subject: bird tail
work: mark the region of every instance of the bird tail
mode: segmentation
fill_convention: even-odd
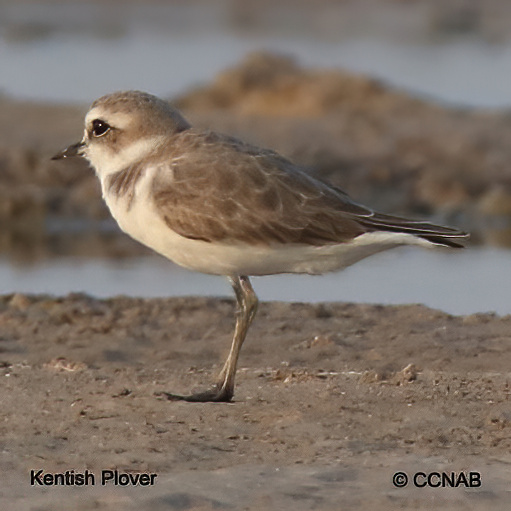
[[[370,231],[381,231],[405,233],[415,235],[432,243],[449,247],[458,248],[464,248],[465,244],[469,238],[469,234],[456,228],[441,226],[426,222],[420,221],[415,221],[395,216],[376,213],[369,217],[359,217],[357,221]]]

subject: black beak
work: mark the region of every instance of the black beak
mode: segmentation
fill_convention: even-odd
[[[83,141],[81,141],[72,145],[71,145],[58,153],[51,158],[53,160],[58,160],[72,157],[83,156],[81,149],[86,145]]]

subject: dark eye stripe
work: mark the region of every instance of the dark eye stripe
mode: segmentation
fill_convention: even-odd
[[[111,128],[109,124],[104,121],[100,119],[95,119],[92,123],[92,135],[95,137],[99,137],[105,135],[110,129]]]

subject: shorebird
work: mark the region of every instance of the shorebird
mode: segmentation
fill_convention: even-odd
[[[87,160],[100,180],[103,198],[120,228],[130,236],[183,267],[205,273],[226,276],[232,285],[238,306],[233,340],[229,354],[216,383],[211,389],[189,395],[167,393],[168,399],[192,401],[230,401],[233,397],[237,363],[241,347],[257,310],[258,300],[248,277],[284,273],[320,274],[340,270],[378,252],[404,245],[461,247],[468,235],[456,229],[379,213],[350,199],[344,191],[312,177],[299,166],[272,150],[259,148],[230,136],[193,128],[176,108],[167,102],[145,92],[128,91],[109,94],[94,101],[86,115],[83,139],[55,155],[53,160],[79,156]]]

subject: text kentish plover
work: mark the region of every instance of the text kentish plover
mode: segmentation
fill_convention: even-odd
[[[100,181],[104,199],[122,231],[183,267],[205,273],[226,276],[232,285],[238,306],[234,336],[228,357],[213,388],[200,393],[183,396],[168,394],[168,398],[192,401],[230,401],[233,395],[237,360],[248,329],[256,313],[258,301],[249,281],[249,276],[294,273],[320,274],[343,269],[372,254],[403,245],[461,247],[468,234],[455,229],[378,213],[353,201],[341,190],[311,177],[301,168],[272,150],[262,149],[226,135],[194,129],[174,107],[155,96],[139,91],[111,93],[95,101],[86,116],[83,140],[57,154],[54,159],[82,156],[92,165]]]

